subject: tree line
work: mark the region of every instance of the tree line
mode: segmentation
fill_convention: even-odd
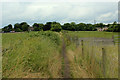
[[[77,24],[74,22],[69,23],[65,23],[62,25],[58,22],[47,22],[46,24],[40,23],[35,23],[31,26],[33,27],[30,27],[29,23],[28,25],[27,22],[18,23],[14,24],[14,27],[10,24],[6,26],[3,28],[2,27],[2,31],[7,32],[13,31],[18,32],[30,31],[30,28],[34,28],[33,29],[33,31],[47,31],[48,30],[60,32],[62,30],[77,31],[97,31],[97,28],[101,28],[101,29],[105,27],[108,27],[107,31],[112,32],[120,32],[120,24],[117,24],[116,20],[113,24],[106,24],[108,25],[101,23],[93,24],[89,24],[81,23]]]

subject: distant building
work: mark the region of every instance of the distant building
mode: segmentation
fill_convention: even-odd
[[[30,31],[34,31],[34,28],[33,27],[29,27],[28,30]]]
[[[108,27],[99,28],[101,27],[97,28],[97,31],[107,31],[108,29]]]
[[[14,33],[16,31],[10,31],[10,33]]]
[[[108,29],[108,27],[104,27],[103,30],[103,31],[107,31]]]

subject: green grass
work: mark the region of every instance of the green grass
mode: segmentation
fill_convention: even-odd
[[[3,34],[3,66],[3,77],[6,78],[19,78],[23,77],[44,78],[54,78],[61,77],[60,71],[61,69],[61,64],[60,47],[59,48],[61,41],[59,35],[53,32],[49,32],[49,31],[47,32],[39,32],[21,33],[11,33]]]
[[[69,57],[70,63],[70,73],[72,76],[72,78],[100,78],[105,76],[103,76],[102,59],[102,48],[104,48],[105,49],[107,58],[106,59],[106,67],[105,65],[106,71],[106,77],[109,78],[114,78],[118,77],[117,73],[118,69],[118,46],[116,45],[111,45],[103,46],[102,43],[98,45],[96,44],[90,45],[90,42],[84,42],[83,49],[84,47],[84,59],[82,53],[82,47],[80,43],[77,47],[74,39],[72,42],[67,38],[71,37],[72,38],[76,37],[81,38],[89,38],[93,37],[98,38],[112,38],[114,34],[115,35],[119,35],[119,33],[106,32],[86,31],[80,31],[76,32],[70,31],[65,31],[65,33],[57,33],[59,32],[44,31],[36,32],[32,31],[34,32],[16,33],[3,33],[2,36],[2,57],[3,55],[2,62],[2,74],[3,78],[61,78],[63,74],[64,70],[63,69],[64,67],[63,58],[61,55],[62,37],[66,38],[65,39],[66,45],[67,46],[66,50],[68,59]],[[115,37],[116,39],[119,37]]]
[[[78,36],[80,38],[90,37],[101,38],[112,38],[114,34],[115,35],[118,35],[120,33],[115,32],[117,33],[111,32],[105,32],[91,31],[73,31],[75,32],[71,31],[66,31],[67,33],[66,34],[72,37]]]
[[[118,47],[117,43],[116,45],[103,45],[102,41],[101,43],[100,41],[99,44],[93,43],[91,46],[91,40],[90,42],[88,41],[84,41],[83,44],[83,53],[82,50],[82,46],[80,41],[79,47],[78,45],[76,48],[76,41],[74,40],[71,42],[69,39],[69,37],[72,37],[74,39],[76,37],[80,38],[81,37],[88,37],[86,38],[90,37],[107,38],[112,38],[112,34],[117,35],[120,33],[113,33],[109,32],[111,33],[105,32],[69,32],[65,34],[67,35],[65,36],[70,36],[68,37],[67,37],[66,41],[68,45],[67,48],[67,52],[68,50],[67,54],[71,62],[71,74],[72,74],[74,78],[82,78],[80,77],[87,78],[105,78],[103,77],[108,78],[118,78]],[[103,61],[102,57],[103,55],[102,51],[102,48],[106,49],[105,50],[105,60],[103,63],[102,59]],[[106,60],[105,67],[105,77],[103,74],[103,64]],[[83,74],[82,76],[79,72],[82,72]],[[80,69],[81,68],[83,69]]]

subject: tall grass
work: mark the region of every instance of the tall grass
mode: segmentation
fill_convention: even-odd
[[[1,75],[5,78],[28,78],[56,78],[61,77],[61,64],[60,47],[61,46],[60,41],[61,41],[59,35],[53,32],[31,32],[29,33],[16,33],[10,34],[12,33],[3,34],[3,39],[2,37],[3,43],[3,50],[2,48],[3,54],[3,65],[2,63],[3,69],[3,75]]]
[[[73,78],[118,78],[118,45],[103,45],[105,44],[101,41],[97,43],[94,43],[96,42],[90,40],[84,41],[83,40],[83,44],[82,46],[81,41],[79,41],[79,45],[75,44],[77,43],[74,39],[71,41],[70,39],[66,39],[66,40],[69,45],[67,47],[67,54],[71,63],[71,73]],[[102,48],[104,48],[105,52],[103,53]],[[71,34],[68,33],[69,37],[71,37]],[[103,60],[103,55],[105,58],[104,62]],[[74,34],[77,34],[75,32],[74,32]],[[101,38],[103,38],[102,36],[101,34]],[[110,38],[109,36],[106,38]],[[72,38],[73,36],[73,35],[72,33]],[[81,35],[80,33],[79,35]],[[110,34],[111,36],[111,33]],[[75,36],[77,35],[74,35]],[[105,56],[104,54],[105,53]]]

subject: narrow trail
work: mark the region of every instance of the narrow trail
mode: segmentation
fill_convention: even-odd
[[[63,78],[70,78],[70,71],[69,60],[66,54],[66,45],[63,37],[62,46],[62,54],[64,62],[63,66],[64,66],[63,74]]]
[[[94,76],[93,75],[91,76],[92,75],[87,72],[86,71],[85,69],[81,68],[82,67],[74,62],[74,58],[75,52],[68,50],[67,52],[66,47],[65,37],[61,34],[60,37],[61,35],[62,41],[62,52],[61,50],[63,59],[63,66],[62,64],[63,70],[63,78],[72,78],[71,74],[74,74],[76,78],[93,78]],[[73,67],[71,68],[75,70],[74,71],[69,68]],[[70,59],[72,59],[72,63],[71,61]],[[65,33],[64,34],[65,36]],[[72,64],[72,67],[71,65]]]

